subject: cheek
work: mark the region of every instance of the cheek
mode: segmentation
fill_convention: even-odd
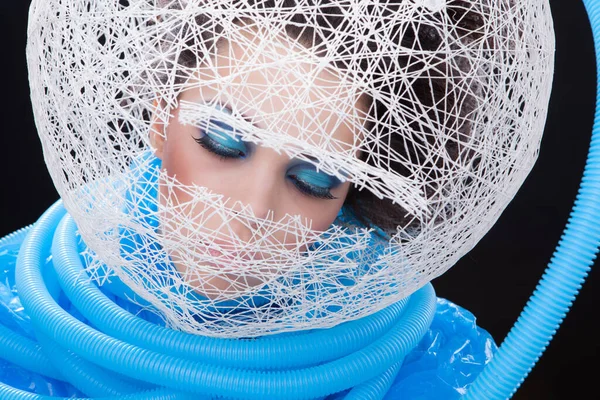
[[[320,207],[320,210],[316,216],[312,218],[312,228],[317,231],[326,231],[331,225],[334,221],[337,216],[340,209],[342,205],[334,207]]]
[[[195,142],[194,138],[198,137],[198,133],[195,128],[177,124],[168,131],[167,139],[165,143],[162,164],[163,169],[166,169],[167,173],[170,177],[175,177],[182,185],[187,186],[195,185],[215,189],[215,185],[219,183],[218,176],[218,163],[201,153],[203,150],[199,144]]]
[[[336,197],[336,199],[326,200],[303,199],[302,202],[305,203],[301,205],[302,211],[300,214],[313,221],[311,226],[314,231],[327,231],[331,225],[335,220],[345,201],[346,196],[348,192],[350,184],[346,183],[331,193]]]
[[[183,189],[176,186],[169,189],[169,185],[165,182],[160,182],[159,189],[161,196],[161,202],[163,206],[177,207],[177,215],[163,215],[163,221],[168,221],[172,229],[187,225],[185,219],[196,221],[201,217],[205,205],[198,201],[193,201],[190,189],[193,185],[210,187],[211,183],[209,178],[214,175],[214,163],[208,163],[204,157],[199,156],[199,145],[192,139],[198,135],[193,128],[175,124],[168,130],[167,139],[163,147],[162,167],[169,177],[176,179],[177,183],[189,189]],[[190,232],[183,232],[185,236]],[[182,203],[186,205],[181,208]]]

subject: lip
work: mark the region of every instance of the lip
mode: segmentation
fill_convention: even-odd
[[[212,243],[214,245],[209,245],[205,242],[201,242],[201,245],[211,256],[223,261],[232,262],[241,260],[248,261],[256,261],[265,260],[261,253],[256,252],[256,253],[249,254],[249,252],[237,252],[221,250],[228,247],[233,247],[231,243],[222,242],[222,241],[213,240]],[[215,244],[217,248],[215,248]]]
[[[263,279],[259,279],[250,272],[241,274],[231,271],[231,267],[233,266],[235,271],[235,264],[243,260],[247,262],[262,260],[263,258],[261,254],[255,254],[255,258],[247,254],[240,255],[239,253],[222,251],[215,247],[228,246],[232,246],[232,244],[214,240],[210,246],[202,241],[201,245],[211,257],[216,259],[202,263],[208,266],[221,270],[225,269],[229,269],[230,272],[223,273],[220,277],[238,285],[243,284],[243,287],[237,288],[235,291],[236,296],[239,296],[240,292],[254,287],[264,283]],[[257,281],[254,283],[248,284],[248,279]]]
[[[219,257],[219,258],[223,256],[223,254],[219,251],[215,249],[211,248],[208,248],[208,252],[211,256],[215,257]]]

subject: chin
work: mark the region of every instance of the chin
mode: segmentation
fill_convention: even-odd
[[[259,288],[265,284],[265,280],[258,276],[251,276],[244,274],[227,273],[223,272],[224,267],[211,263],[201,263],[202,267],[193,267],[194,271],[190,272],[188,267],[175,263],[175,267],[179,271],[187,285],[196,293],[211,300],[228,300],[238,298],[243,296],[255,294]],[[199,271],[200,268],[205,271]]]

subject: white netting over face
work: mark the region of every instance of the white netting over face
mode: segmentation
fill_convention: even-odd
[[[549,7],[545,0],[400,0],[396,1],[232,0],[33,0],[30,17],[28,55],[34,111],[50,174],[89,249],[90,274],[101,282],[118,278],[175,329],[215,336],[242,337],[328,326],[369,314],[408,295],[448,269],[486,233],[515,194],[536,160],[547,109],[553,70],[554,41]]]

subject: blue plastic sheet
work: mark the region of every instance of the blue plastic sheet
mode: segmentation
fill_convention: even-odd
[[[385,399],[456,399],[466,392],[468,387],[491,359],[498,348],[489,333],[477,326],[475,316],[468,311],[447,300],[438,297],[436,315],[430,329],[417,347],[410,353]]]
[[[434,400],[450,400],[459,398],[491,359],[498,348],[492,338],[487,332],[477,326],[475,317],[468,311],[447,300],[438,298],[436,314],[431,327],[419,344],[406,358],[400,371],[384,399]],[[21,305],[15,285],[15,267],[20,243],[0,244],[0,322],[6,327],[21,335],[35,340],[31,323],[26,311]],[[13,387],[42,395],[68,397],[83,397],[80,393],[69,384],[36,374],[14,365],[2,359],[3,352],[0,347],[0,381]],[[79,315],[63,297],[59,303],[74,316]],[[328,396],[328,400],[342,399],[345,393]]]

